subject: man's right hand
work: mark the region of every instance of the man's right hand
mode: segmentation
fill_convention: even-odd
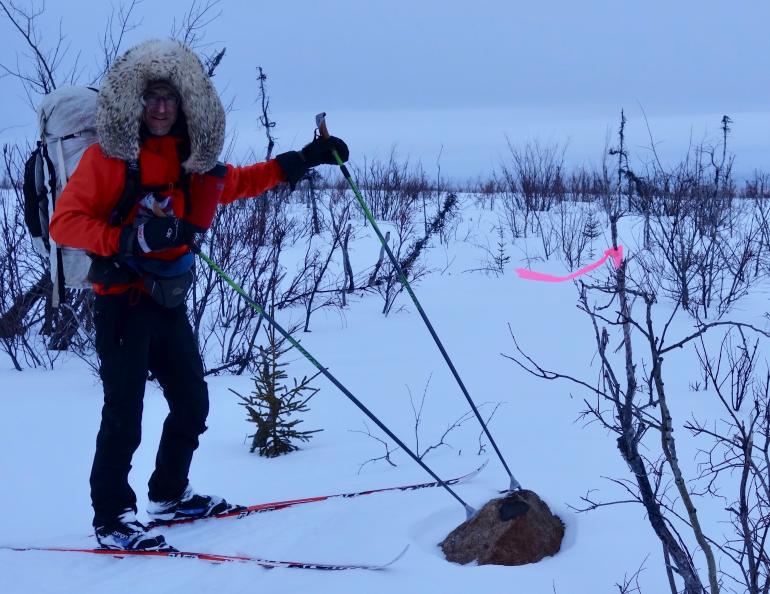
[[[174,217],[158,217],[149,220],[135,228],[128,226],[121,231],[120,242],[120,253],[125,256],[138,255],[188,244],[193,240],[197,228],[181,219]]]

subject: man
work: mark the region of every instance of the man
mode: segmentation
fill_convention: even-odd
[[[188,470],[208,413],[208,396],[201,359],[186,313],[184,298],[192,280],[189,242],[210,225],[215,205],[260,194],[282,182],[296,184],[310,166],[334,163],[332,149],[347,161],[348,149],[342,140],[318,138],[298,152],[283,153],[273,160],[244,167],[216,164],[224,143],[225,117],[223,106],[199,59],[189,48],[173,40],[153,40],[131,49],[118,59],[107,74],[99,93],[96,116],[100,142],[88,148],[57,202],[49,233],[58,244],[84,249],[95,256],[90,276],[94,284],[96,344],[104,390],[104,403],[90,480],[96,538],[102,547],[118,549],[158,549],[168,547],[162,535],[152,535],[136,518],[136,497],[127,480],[132,457],[140,442],[143,399],[148,370],[158,379],[169,406],[152,475],[149,481],[150,517],[157,520],[205,517],[235,508],[221,497],[197,494],[188,483]]]

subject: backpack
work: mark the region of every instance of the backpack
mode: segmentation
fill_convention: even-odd
[[[48,226],[58,198],[86,149],[98,140],[95,124],[97,90],[89,87],[67,86],[55,90],[44,97],[37,110],[39,134],[37,145],[25,163],[23,190],[25,206],[25,222],[37,252],[49,261],[49,268],[53,285],[52,306],[57,307],[63,301],[65,288],[83,289],[92,286],[87,277],[91,261],[85,251],[57,245],[49,235]]]
[[[181,275],[177,268],[182,264],[189,269],[191,257],[163,272],[152,270],[129,270],[113,257],[95,257],[80,249],[57,245],[49,235],[48,228],[58,198],[86,149],[98,141],[95,122],[97,90],[90,87],[69,86],[60,88],[45,96],[38,109],[40,139],[25,164],[23,191],[25,202],[25,222],[36,250],[50,262],[50,272],[53,285],[52,304],[54,308],[64,301],[66,288],[89,289],[95,280],[106,286],[111,282],[123,283],[130,279],[125,276],[137,275],[143,278],[150,294],[164,305],[171,307],[176,302],[165,295],[164,283]],[[227,168],[219,162],[214,168],[203,174],[189,174],[180,170],[180,185],[185,195],[185,219],[203,233],[211,226],[222,191]],[[138,198],[148,193],[165,190],[167,186],[147,186],[142,184],[139,160],[125,161],[126,171],[124,188],[110,216],[109,225],[119,226],[129,214]],[[180,300],[178,288],[175,284],[171,289],[176,300]]]

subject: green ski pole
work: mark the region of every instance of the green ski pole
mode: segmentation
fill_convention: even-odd
[[[372,226],[399,277],[400,281],[412,300],[467,401],[472,409],[510,478],[510,490],[521,490],[521,485],[514,477],[482,417],[437,334],[410,285],[401,267],[387,243],[375,220],[373,215],[346,166],[335,149],[331,151],[342,173],[353,192],[366,218]],[[316,114],[316,126],[321,136],[326,138],[330,136],[325,122],[326,112]]]

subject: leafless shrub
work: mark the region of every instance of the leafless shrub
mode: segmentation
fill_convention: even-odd
[[[494,404],[494,405],[484,421],[484,426],[489,427],[496,413],[503,404],[502,402],[490,403],[492,402],[484,402],[479,405],[479,411],[480,411],[490,405]],[[482,426],[479,432],[477,440],[478,440],[478,446],[476,455],[480,456],[486,452],[487,440],[486,432]]]
[[[341,307],[341,298],[346,289],[341,282],[335,280],[330,283],[331,289],[322,290],[322,284],[326,279],[331,261],[338,249],[343,243],[345,231],[348,226],[350,219],[351,204],[346,199],[346,194],[332,193],[327,208],[330,217],[329,234],[329,243],[326,247],[326,255],[322,256],[322,252],[317,248],[313,251],[312,258],[309,259],[314,234],[310,236],[308,243],[308,249],[305,256],[305,281],[302,290],[302,300],[305,310],[305,322],[303,331],[308,332],[311,314],[320,308],[333,305]]]
[[[428,396],[432,373],[427,380],[419,399],[414,396],[411,389],[407,386],[413,422],[412,431],[414,445],[411,449],[421,461],[432,451],[445,447],[456,449],[449,439],[450,435],[454,434],[459,430],[470,420],[474,418],[474,414],[470,409],[447,424],[441,433],[427,441],[425,437],[424,416],[426,403]],[[359,473],[366,466],[373,463],[384,461],[394,467],[398,465],[392,456],[399,451],[401,447],[396,447],[387,440],[371,433],[367,424],[364,422],[365,430],[355,430],[351,432],[360,433],[377,442],[384,448],[384,453],[365,460],[359,467]],[[478,456],[485,452],[485,445],[482,438],[483,430],[478,438]],[[492,420],[501,403],[497,403],[487,417],[487,424]],[[478,406],[480,410],[487,408],[491,403],[486,401]],[[426,441],[430,445],[425,445]]]
[[[693,203],[681,200],[652,219],[651,240],[644,250],[622,262],[620,268],[604,283],[580,283],[579,307],[591,320],[601,369],[598,384],[546,369],[527,356],[513,336],[517,354],[508,357],[532,375],[546,379],[567,379],[595,396],[585,399],[584,416],[617,435],[617,446],[632,475],[627,479],[612,479],[631,498],[603,504],[586,495],[584,511],[615,503],[637,502],[644,507],[649,523],[664,549],[664,566],[673,593],[678,592],[680,580],[686,594],[702,594],[706,583],[713,594],[721,590],[714,540],[704,532],[695,502],[699,494],[687,477],[678,457],[673,418],[664,377],[664,361],[674,352],[702,338],[706,332],[723,326],[770,337],[770,335],[752,326],[720,319],[744,293],[752,249],[729,248],[730,242],[716,230],[726,223],[733,206],[729,202],[701,213]],[[639,180],[626,174],[630,171],[622,133],[626,118],[622,118],[620,141],[613,154],[618,156],[618,173],[612,194],[602,200],[609,210],[612,247],[618,246],[618,222],[630,208],[654,212],[655,202],[633,203],[641,194]],[[714,322],[703,322],[692,307],[693,297],[682,299],[705,260],[697,249],[702,244],[721,259],[706,265],[723,270],[719,281],[711,284],[719,305]],[[693,329],[674,339],[669,332],[677,313],[688,306]],[[682,176],[671,176],[669,187],[683,186],[683,198],[701,186]],[[667,289],[675,301],[663,318],[653,313]],[[752,358],[743,356],[731,361],[730,368],[741,372]],[[706,566],[702,571],[694,560],[697,550],[705,556]],[[745,555],[745,539],[737,538],[736,555]],[[714,180],[711,189],[726,184],[721,173]],[[745,394],[746,380],[732,382],[732,386],[744,386],[737,391]],[[756,241],[759,231],[749,231],[750,243]],[[627,590],[631,584],[627,581],[621,586]],[[669,287],[679,287],[672,295]],[[633,349],[641,343],[643,351]]]
[[[590,170],[584,166],[579,166],[570,172],[569,176],[566,183],[567,187],[567,194],[571,200],[579,202],[590,202],[595,200],[605,194],[605,187],[600,172]]]
[[[517,179],[517,184],[524,201],[525,208],[532,211],[542,211],[549,210],[555,202],[563,200],[565,196],[565,187],[563,177],[563,162],[564,150],[557,145],[543,146],[538,143],[527,144],[522,150],[511,146],[509,142],[513,171]],[[507,169],[504,164],[503,170]]]
[[[483,209],[495,210],[495,206],[501,190],[500,186],[500,181],[494,175],[488,178],[480,178],[468,184],[468,190],[473,199],[476,206]]]
[[[400,161],[393,148],[387,161],[374,160],[368,161],[364,160],[364,166],[355,169],[355,174],[360,187],[364,190],[369,207],[374,217],[379,220],[395,221],[406,212],[413,213],[418,212],[422,204],[421,197],[423,193],[430,192],[430,185],[424,172],[420,166],[412,166],[407,158]]]
[[[595,255],[593,243],[601,234],[601,225],[593,208],[589,207],[586,209],[580,208],[581,215],[576,218],[569,217],[562,226],[565,230],[563,234],[564,240],[562,249],[565,260],[571,268],[576,268],[583,263],[584,253],[591,260]],[[580,230],[576,233],[575,228]]]
[[[496,184],[499,189],[499,196],[502,206],[504,216],[512,237],[514,240],[521,237],[527,237],[529,222],[529,212],[524,209],[516,180],[512,173],[504,169],[501,178],[496,181]]]
[[[267,143],[265,161],[272,159],[272,153],[275,143],[272,133],[272,129],[276,126],[276,122],[271,120],[269,106],[270,102],[265,83],[268,77],[264,72],[262,66],[257,66],[258,74],[257,79],[259,83],[259,99],[261,107],[261,113],[259,117],[259,121],[265,132]]]
[[[405,258],[407,251],[407,246],[414,241],[417,236],[419,227],[416,218],[418,204],[414,202],[401,201],[399,209],[392,220],[392,231],[390,248],[397,262],[401,262]],[[382,312],[385,316],[389,314],[397,296],[404,289],[395,267],[387,259],[382,266],[382,276],[374,283],[378,292],[382,297],[384,302]],[[407,274],[407,281],[415,280],[425,273],[424,269],[411,265],[411,274]]]
[[[547,260],[558,251],[568,269],[575,270],[585,263],[587,258],[594,258],[593,241],[601,234],[600,225],[594,210],[590,204],[565,201],[560,201],[552,211],[543,213],[537,212],[533,213],[542,249],[542,257]]]
[[[742,197],[750,199],[758,200],[770,198],[770,174],[763,172],[765,171],[754,170],[752,178],[745,181],[744,189],[742,193]]]
[[[641,565],[632,575],[625,574],[622,583],[616,583],[615,586],[618,590],[618,594],[642,594],[642,590],[639,581],[640,575],[644,569],[644,565],[648,559],[646,557],[644,561]]]
[[[758,230],[758,240],[755,245],[756,249],[756,255],[754,269],[755,276],[759,276],[761,272],[766,274],[770,269],[768,261],[770,249],[770,203],[763,200],[757,200],[752,202],[753,206],[751,212],[752,226]]]
[[[301,305],[305,311],[305,331],[309,331],[310,315],[322,307],[345,307],[347,303],[346,295],[359,290],[366,292],[377,282],[378,266],[368,276],[365,271],[355,275],[350,263],[349,252],[349,243],[353,232],[352,213],[354,206],[347,191],[340,188],[332,188],[325,191],[327,199],[325,204],[318,198],[319,221],[323,221],[324,225],[319,235],[312,232],[312,220],[308,221],[306,237],[307,244],[303,261],[299,263],[292,279],[288,283],[278,305],[282,308],[297,304]]]
[[[397,465],[390,456],[400,449],[399,447],[392,447],[389,441],[378,436],[372,433],[366,421],[363,420],[364,430],[349,430],[353,433],[360,433],[381,444],[385,451],[382,455],[373,457],[366,460],[359,465],[358,474],[368,465],[381,461],[385,461],[391,466],[396,467]]]
[[[699,494],[687,480],[678,458],[672,416],[665,387],[663,362],[667,355],[701,338],[709,330],[721,326],[731,327],[742,334],[748,330],[768,336],[753,326],[720,320],[746,291],[750,249],[730,250],[731,242],[720,234],[702,236],[693,212],[679,212],[661,227],[653,226],[651,248],[632,258],[639,279],[631,276],[628,259],[606,284],[580,284],[580,308],[592,321],[601,368],[599,385],[543,368],[524,353],[513,338],[519,354],[509,357],[530,373],[545,379],[568,379],[596,395],[595,401],[585,400],[585,414],[618,435],[617,446],[633,477],[629,480],[614,480],[633,500],[643,505],[652,528],[664,547],[667,573],[683,580],[685,593],[703,592],[703,583],[693,560],[695,549],[681,534],[682,525],[688,529],[706,558],[706,578],[712,593],[720,591],[713,538],[708,537],[701,526],[694,500]],[[668,331],[679,309],[685,307],[680,287],[689,287],[699,268],[706,265],[716,268],[718,281],[712,282],[717,321],[703,323],[692,306],[694,298],[689,301],[693,330],[679,339],[670,339]],[[660,324],[652,310],[666,290],[674,300],[673,309]],[[744,344],[741,358],[732,359],[728,367],[732,373],[742,373],[752,359],[745,354],[751,350]],[[698,248],[703,243],[720,258],[714,263],[699,255]],[[619,214],[611,216],[612,245],[616,245]],[[747,381],[734,379],[730,384],[745,397]],[[586,496],[586,510],[606,505]],[[641,339],[648,356],[634,350],[632,344]],[[610,344],[619,341],[620,358],[615,358]],[[658,456],[654,455],[654,439],[659,438]],[[660,240],[660,228],[666,228],[665,241]],[[737,246],[746,246],[745,241],[739,237]],[[639,369],[644,369],[644,378],[638,378]],[[714,385],[716,375],[711,373],[710,384]],[[757,232],[749,230],[752,243]],[[755,426],[762,416],[755,413]],[[670,290],[671,285],[679,287],[679,292]],[[675,488],[674,498],[666,492]],[[705,429],[701,424],[698,429],[702,434]],[[649,265],[657,259],[657,266]]]
[[[192,0],[191,4],[178,23],[176,19],[173,20],[171,28],[171,37],[177,39],[186,45],[194,49],[200,49],[206,45],[203,42],[205,35],[206,28],[219,18],[222,14],[221,10],[216,10],[221,0]]]
[[[381,284],[380,272],[386,256],[386,246],[390,246],[390,239],[391,233],[388,229],[383,237],[379,251],[379,255],[369,275],[367,283],[367,287],[376,288],[378,284]]]
[[[400,274],[391,261],[386,262],[383,268],[383,275],[373,283],[384,299],[383,314],[389,314],[397,296],[404,290],[401,273],[410,284],[427,273],[426,269],[418,264],[420,257],[431,238],[439,233],[455,214],[457,203],[457,196],[451,192],[446,198],[441,208],[429,224],[426,232],[422,237],[414,238],[417,234],[413,208],[402,202],[404,208],[400,211],[394,225],[396,233],[395,248],[391,245],[391,250],[400,268]]]
[[[721,568],[720,573],[725,583],[735,585],[730,591],[763,594],[770,591],[770,558],[766,549],[770,532],[770,463],[770,373],[766,368],[761,376],[758,372],[759,338],[750,340],[743,328],[729,328],[722,340],[717,354],[712,357],[702,335],[696,349],[701,366],[710,387],[721,405],[722,415],[714,419],[698,420],[696,413],[685,427],[704,444],[700,450],[700,474],[698,478],[704,494],[724,500],[732,531],[717,547],[732,564],[732,569]]]
[[[656,330],[653,323],[652,309],[655,296],[632,286],[624,263],[618,271],[614,282],[604,285],[581,285],[580,307],[591,319],[601,367],[600,381],[597,385],[558,372],[548,371],[525,354],[513,339],[519,354],[508,357],[527,371],[544,379],[568,379],[596,395],[595,402],[585,398],[585,416],[595,419],[601,426],[617,435],[617,446],[631,473],[631,480],[615,480],[634,501],[644,506],[650,524],[671,561],[674,572],[684,581],[684,590],[689,594],[701,594],[703,590],[702,580],[694,563],[691,548],[673,525],[677,518],[684,517],[707,560],[709,581],[714,592],[719,592],[716,579],[716,565],[708,538],[703,533],[691,493],[688,489],[676,452],[672,418],[663,381],[663,362],[665,354],[682,346],[709,328],[703,327],[693,335],[671,344],[665,341],[666,327]],[[632,346],[632,335],[637,330],[650,353],[649,359],[636,354]],[[609,346],[614,339],[620,339],[621,361],[615,361]],[[605,303],[595,304],[589,303],[589,290],[607,295]],[[643,302],[642,320],[633,315],[633,299]],[[671,486],[675,486],[682,510],[673,510],[676,500],[666,493]],[[620,310],[614,319],[604,313],[612,302],[617,302]],[[604,505],[586,497],[584,512]],[[659,458],[650,457],[650,452],[655,450],[654,435],[659,439]],[[643,382],[637,380],[637,370],[643,365],[647,372]]]
[[[424,407],[432,374],[426,382],[419,403],[416,402],[410,388],[407,386],[414,421],[413,430],[415,445],[414,451],[417,456],[421,460],[430,452],[443,446],[453,448],[446,440],[449,434],[460,427],[467,421],[474,417],[472,411],[468,411],[452,422],[448,424],[441,436],[431,445],[421,447],[420,442]]]
[[[273,192],[271,196],[264,196],[222,209],[209,234],[205,246],[211,250],[211,256],[257,303],[265,303],[274,287],[279,284],[284,274],[279,262],[280,255],[287,244],[292,245],[298,237],[297,224],[286,215],[286,193]],[[192,297],[193,326],[202,349],[214,355],[220,363],[215,370],[228,369],[239,374],[254,366],[258,334],[262,320],[255,310],[246,304],[230,286],[208,269],[197,267],[195,286]],[[258,201],[268,200],[270,214],[266,234],[271,240],[260,246],[260,207]]]
[[[501,191],[500,196],[507,221],[513,237],[527,237],[529,232],[543,232],[543,219],[536,215],[550,210],[555,203],[563,201],[567,196],[567,189],[563,175],[563,163],[564,151],[557,145],[542,145],[536,142],[527,144],[522,148],[514,147],[508,139],[510,161],[501,163],[497,184]],[[544,241],[548,242],[547,233]]]
[[[681,304],[684,309],[699,317],[705,318],[722,317],[738,299],[747,294],[753,284],[765,276],[765,272],[760,266],[759,256],[764,252],[763,219],[755,213],[749,213],[732,208],[723,216],[723,222],[739,216],[745,223],[731,229],[721,225],[702,235],[698,218],[690,212],[678,210],[670,216],[655,216],[650,221],[648,247],[640,256],[646,271],[661,287],[666,294]]]
[[[531,216],[532,223],[531,225],[541,243],[543,259],[549,260],[558,248],[558,243],[559,237],[557,229],[552,220],[551,216],[551,212],[539,211],[532,211]]]
[[[346,304],[346,294],[355,291],[355,280],[349,254],[349,242],[353,234],[352,215],[353,205],[345,191],[331,191],[328,208],[330,216],[330,231],[332,235],[332,243],[338,243],[342,254],[342,280],[338,285],[343,308]]]
[[[731,176],[733,158],[727,151],[730,119],[726,116],[722,119],[722,136],[720,145],[712,146],[702,144],[690,147],[681,161],[669,169],[663,166],[657,154],[652,136],[650,140],[652,159],[645,168],[644,176],[637,174],[631,166],[624,142],[625,117],[622,113],[618,147],[611,149],[610,154],[617,155],[617,178],[615,195],[619,198],[618,205],[631,214],[641,214],[644,224],[644,249],[640,253],[640,260],[648,278],[660,284],[660,289],[694,316],[707,319],[724,315],[738,298],[746,294],[752,285],[760,276],[759,254],[763,253],[764,235],[761,217],[754,217],[754,222],[747,226],[736,222],[752,218],[734,204],[734,186]]]
[[[35,344],[35,331],[31,328],[36,325],[38,331],[45,315],[45,294],[51,290],[51,279],[45,272],[42,259],[34,253],[29,239],[25,237],[24,200],[21,188],[14,189],[0,193],[0,225],[2,232],[0,239],[0,338],[4,350],[17,370],[22,370],[21,362],[35,366],[43,365],[43,358],[38,354],[39,346]],[[3,169],[7,177],[21,180],[23,169],[22,151],[16,146],[3,145]]]
[[[132,21],[135,9],[141,4],[142,0],[132,0],[127,3],[121,3],[117,7],[113,4],[103,33],[99,43],[102,54],[102,65],[101,70],[93,80],[92,84],[99,83],[120,53],[125,36],[142,25],[142,20]]]
[[[483,254],[480,267],[466,270],[463,272],[479,272],[492,273],[498,276],[504,275],[506,266],[510,263],[511,257],[508,252],[508,248],[504,231],[502,224],[494,225],[490,234],[484,236],[485,244],[476,244]],[[494,237],[494,245],[490,243],[489,239],[490,235]]]
[[[62,84],[74,84],[81,74],[77,56],[69,65],[67,40],[60,27],[58,33],[43,35],[38,24],[40,18],[44,12],[44,4],[38,8],[33,5],[26,9],[21,8],[13,1],[1,0],[0,11],[10,23],[12,27],[24,40],[28,52],[22,56],[18,56],[13,67],[5,63],[0,63],[0,69],[20,82],[25,92],[30,106],[34,107],[36,103],[36,96],[48,94]]]

